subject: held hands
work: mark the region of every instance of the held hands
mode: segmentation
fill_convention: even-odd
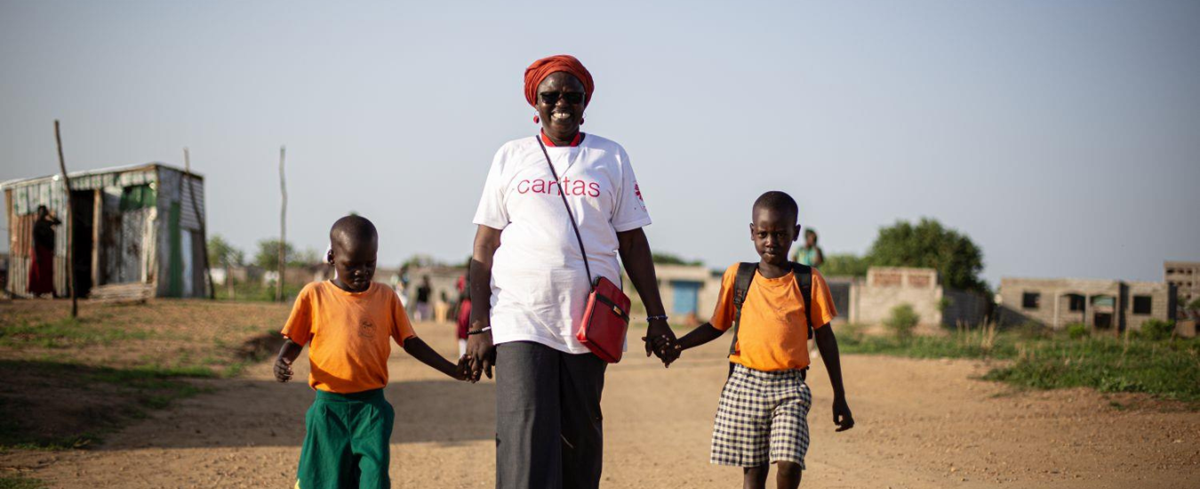
[[[681,343],[666,336],[661,336],[651,339],[654,345],[652,350],[657,354],[664,364],[664,368],[669,368],[669,365],[679,358],[683,350]]]
[[[277,381],[283,383],[288,382],[292,377],[294,373],[291,366],[292,361],[281,355],[279,355],[274,365],[274,374]]]
[[[493,344],[491,330],[482,333],[470,334],[468,338],[468,344],[465,358],[469,367],[469,371],[467,380],[473,383],[478,382],[481,378],[481,374],[486,374],[488,378],[492,378],[492,370],[495,360],[495,349]],[[472,324],[471,332],[480,330],[487,325],[476,322]]]
[[[458,362],[454,369],[452,377],[457,380],[464,381],[472,381],[473,373],[471,367],[471,358],[468,354],[464,354],[458,361]]]
[[[835,396],[833,403],[833,418],[834,424],[838,426],[835,432],[840,432],[848,430],[854,427],[854,420],[845,398],[841,396]]]
[[[682,350],[677,343],[676,336],[666,321],[658,319],[649,322],[646,336],[641,338],[645,343],[647,357],[653,354],[663,361],[665,368],[668,368],[670,364],[678,358]]]

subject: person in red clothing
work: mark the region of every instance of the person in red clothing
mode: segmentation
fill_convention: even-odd
[[[456,334],[459,350],[459,355],[461,359],[466,353],[470,321],[471,307],[469,282],[466,275],[461,275],[456,282],[456,287],[460,295],[457,302],[455,318],[456,320]]]
[[[62,223],[48,209],[45,205],[40,205],[37,209],[37,215],[32,232],[31,260],[29,270],[27,290],[31,295],[36,296],[47,294],[57,297],[53,282],[54,254],[56,237],[53,227]]]

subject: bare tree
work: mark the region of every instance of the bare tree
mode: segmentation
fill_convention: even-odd
[[[54,121],[56,141],[61,173],[65,188],[67,207],[66,233],[67,237],[66,246],[66,270],[68,281],[68,287],[72,303],[71,312],[71,317],[75,319],[78,315],[78,309],[73,261],[73,230],[74,212],[71,185],[65,165],[60,133],[59,120]]]
[[[276,291],[276,300],[280,302],[284,300],[284,290],[286,266],[286,246],[282,245],[286,242],[286,223],[287,195],[285,179],[285,146],[281,146],[280,155],[279,171],[281,192],[281,212],[280,225],[281,229],[278,262],[278,275]]]

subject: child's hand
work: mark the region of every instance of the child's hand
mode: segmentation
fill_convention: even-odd
[[[454,379],[462,381],[472,381],[474,384],[473,376],[473,372],[471,367],[470,356],[468,355],[463,355],[459,360],[457,366],[456,364]]]
[[[292,377],[294,373],[291,366],[292,361],[281,355],[278,356],[274,366],[274,373],[277,381],[283,383],[288,382]]]
[[[679,358],[682,352],[682,346],[678,342],[667,336],[663,335],[652,340],[653,345],[652,347],[654,351],[663,363],[665,368],[669,368],[669,365]]]
[[[854,422],[851,412],[844,397],[835,397],[833,404],[833,418],[835,425],[840,426],[835,432],[841,432],[853,428]]]

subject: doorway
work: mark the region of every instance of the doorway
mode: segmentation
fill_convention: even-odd
[[[93,190],[71,191],[71,210],[70,215],[71,223],[72,271],[76,288],[76,297],[88,297],[93,286],[92,277],[94,238],[95,195]]]

